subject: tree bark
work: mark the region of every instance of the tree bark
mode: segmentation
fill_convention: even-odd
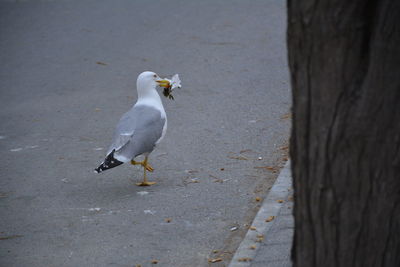
[[[324,1],[308,0],[288,0],[288,47],[293,95],[293,124],[290,148],[295,195],[295,235],[293,243],[292,258],[295,266],[313,267],[344,266],[400,266],[400,0],[371,1],[367,0],[328,0]]]

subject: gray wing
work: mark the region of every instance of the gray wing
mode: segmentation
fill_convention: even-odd
[[[144,153],[150,153],[154,148],[157,141],[161,138],[166,119],[161,117],[161,112],[158,110],[150,106],[141,105],[139,106],[135,106],[129,111],[122,116],[116,128],[112,143],[107,153],[108,154],[115,150],[116,158],[121,157],[125,158],[129,160]]]

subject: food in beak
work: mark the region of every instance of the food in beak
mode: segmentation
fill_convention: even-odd
[[[163,94],[164,96],[170,98],[168,99],[174,100],[174,98],[172,94],[171,94],[172,92],[171,87],[165,87],[163,91]]]
[[[176,88],[181,88],[181,82],[178,74],[176,74],[170,79],[172,80],[167,79],[163,79],[166,80],[168,82],[168,86],[165,86],[163,91],[163,95],[168,98],[174,100],[174,98],[172,94],[172,91]]]

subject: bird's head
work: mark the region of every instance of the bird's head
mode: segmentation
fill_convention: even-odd
[[[146,72],[142,72],[138,77],[137,81],[138,89],[139,87],[143,88],[147,88],[149,87],[154,88],[157,86],[159,86],[164,88],[168,88],[172,85],[170,85],[170,81],[165,79],[160,78],[156,73],[149,71],[144,71]]]

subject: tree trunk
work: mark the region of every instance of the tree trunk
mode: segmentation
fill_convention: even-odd
[[[312,267],[343,266],[400,266],[400,0],[371,1],[367,0],[328,0],[324,1],[302,0],[288,0],[288,39],[289,61],[293,94],[293,124],[291,142],[291,154],[295,196],[295,232],[292,255],[294,266]]]

